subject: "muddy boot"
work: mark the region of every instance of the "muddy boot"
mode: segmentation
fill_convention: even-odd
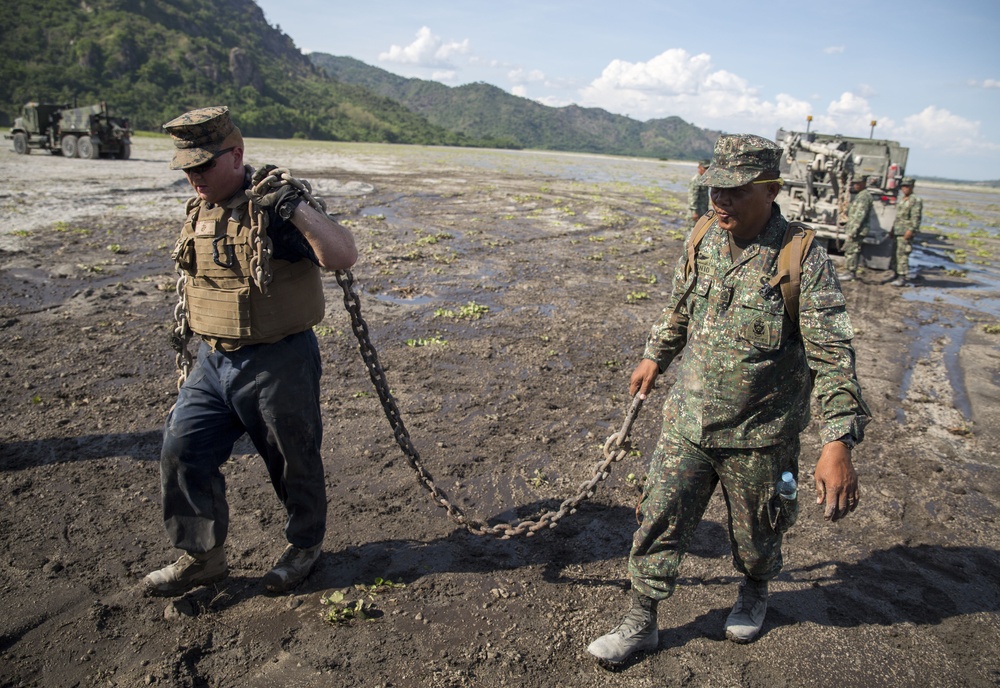
[[[174,563],[148,574],[143,580],[146,593],[161,596],[179,596],[195,587],[211,584],[223,579],[228,575],[228,569],[225,551],[223,545],[204,553],[185,553]]]
[[[767,581],[760,581],[747,577],[740,585],[737,601],[727,619],[725,628],[726,636],[729,640],[739,643],[747,643],[753,640],[761,630],[767,609],[768,585]]]
[[[628,657],[637,652],[655,650],[658,645],[657,600],[645,596],[633,590],[632,595],[632,605],[621,624],[612,631],[592,642],[586,650],[600,661],[610,664],[619,664],[624,662]]]
[[[272,569],[264,576],[263,581],[265,588],[270,592],[278,593],[287,591],[297,586],[308,576],[319,557],[321,552],[321,543],[305,550],[289,544]]]

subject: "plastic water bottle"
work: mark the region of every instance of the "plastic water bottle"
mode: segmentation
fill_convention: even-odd
[[[797,484],[792,473],[788,471],[782,473],[781,478],[777,485],[777,492],[783,500],[797,500]]]
[[[776,486],[778,501],[778,512],[775,525],[777,532],[782,533],[786,531],[796,522],[798,513],[797,490],[797,485],[792,472],[787,471],[782,473],[781,477]]]

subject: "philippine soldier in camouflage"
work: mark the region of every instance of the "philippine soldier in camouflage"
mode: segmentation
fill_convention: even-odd
[[[646,396],[660,374],[680,355],[676,381],[665,402],[663,427],[639,506],[640,523],[629,558],[633,602],[623,623],[591,644],[587,650],[604,663],[619,664],[638,651],[655,649],[658,642],[657,605],[673,594],[679,567],[716,486],[721,482],[729,511],[729,528],[734,567],[745,576],[735,605],[726,622],[726,636],[736,642],[749,642],[760,632],[766,611],[768,581],[780,572],[782,535],[795,519],[798,508],[778,500],[775,488],[783,471],[798,476],[799,434],[808,424],[812,391],[824,416],[820,436],[824,445],[814,473],[818,504],[825,504],[825,517],[832,522],[848,515],[858,503],[857,477],[851,461],[851,449],[862,440],[870,415],[857,381],[850,320],[832,263],[822,248],[813,243],[802,264],[800,308],[796,322],[786,310],[779,290],[766,285],[777,272],[777,258],[788,225],[774,201],[781,186],[778,171],[781,149],[767,139],[751,135],[721,136],[711,166],[703,176],[716,216],[696,251],[694,271],[686,275],[687,256],[682,254],[674,274],[672,295],[647,341],[642,360],[630,379],[630,392]]]
[[[700,184],[700,178],[704,173],[710,163],[706,159],[698,162],[697,170],[697,174],[692,177],[689,183],[688,197],[689,201],[689,211],[693,227],[703,215],[707,213],[709,206],[709,201],[708,188]]]
[[[874,202],[874,198],[866,186],[864,177],[852,180],[851,190],[855,195],[848,208],[848,219],[845,228],[845,239],[843,249],[845,264],[845,271],[840,277],[841,282],[850,281],[856,279],[861,257],[861,242],[868,233],[870,222],[870,216]]]
[[[909,272],[909,256],[912,251],[912,242],[921,224],[922,218],[922,199],[913,194],[914,182],[912,178],[907,177],[903,179],[900,187],[903,198],[897,204],[897,212],[892,231],[894,239],[894,253],[893,260],[896,277],[891,284],[898,287],[906,286]]]
[[[285,509],[287,548],[262,581],[270,592],[283,592],[302,582],[317,561],[326,527],[326,494],[321,447],[322,425],[319,401],[320,355],[313,327],[325,315],[320,269],[348,269],[358,257],[351,232],[302,200],[298,188],[287,184],[258,190],[255,185],[267,178],[272,165],[257,171],[244,163],[244,140],[225,106],[190,111],[164,125],[176,148],[170,168],[183,171],[196,196],[187,203],[187,217],[173,255],[183,275],[183,307],[192,332],[201,337],[196,364],[187,375],[165,423],[160,464],[163,521],[172,544],[184,552],[176,562],[148,574],[142,583],[149,594],[179,595],[192,588],[222,580],[228,573],[225,545],[230,517],[221,470],[241,435],[248,435],[261,455],[275,491]],[[262,222],[273,245],[270,257],[271,279],[265,294],[255,281],[251,204],[264,215]]]

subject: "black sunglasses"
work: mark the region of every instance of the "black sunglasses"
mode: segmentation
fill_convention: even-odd
[[[196,166],[184,169],[185,173],[194,174],[202,174],[214,168],[218,158],[235,149],[231,147],[218,152],[211,159],[206,162]]]

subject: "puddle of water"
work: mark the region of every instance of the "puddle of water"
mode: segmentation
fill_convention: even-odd
[[[910,321],[906,323],[914,328],[916,335],[912,341],[909,352],[909,360],[915,362],[929,358],[933,345],[943,339],[947,341],[943,353],[943,361],[953,394],[952,402],[966,420],[972,420],[972,406],[964,382],[964,377],[959,358],[960,351],[971,323],[965,318],[957,314],[944,320],[934,319],[932,312],[923,310],[918,313],[918,322]],[[909,390],[915,366],[910,364],[904,372],[899,395],[900,402],[905,399]],[[905,413],[901,407],[897,412],[897,421],[901,424],[905,423]]]
[[[434,301],[437,297],[429,295],[413,296],[408,297],[400,296],[390,293],[386,293],[376,292],[369,295],[380,301],[403,306],[416,306],[425,305]]]
[[[914,251],[911,255],[911,267],[921,278],[917,283],[919,288],[906,290],[903,295],[908,300],[922,302],[941,302],[975,310],[1000,319],[1000,268],[991,257],[985,260],[973,255],[971,248],[964,262],[956,262],[954,253],[941,237],[945,235],[960,235],[968,240],[977,239],[993,240],[1000,235],[1000,195],[990,190],[927,186],[918,191],[924,200],[924,216],[921,231],[924,240],[914,246]]]

